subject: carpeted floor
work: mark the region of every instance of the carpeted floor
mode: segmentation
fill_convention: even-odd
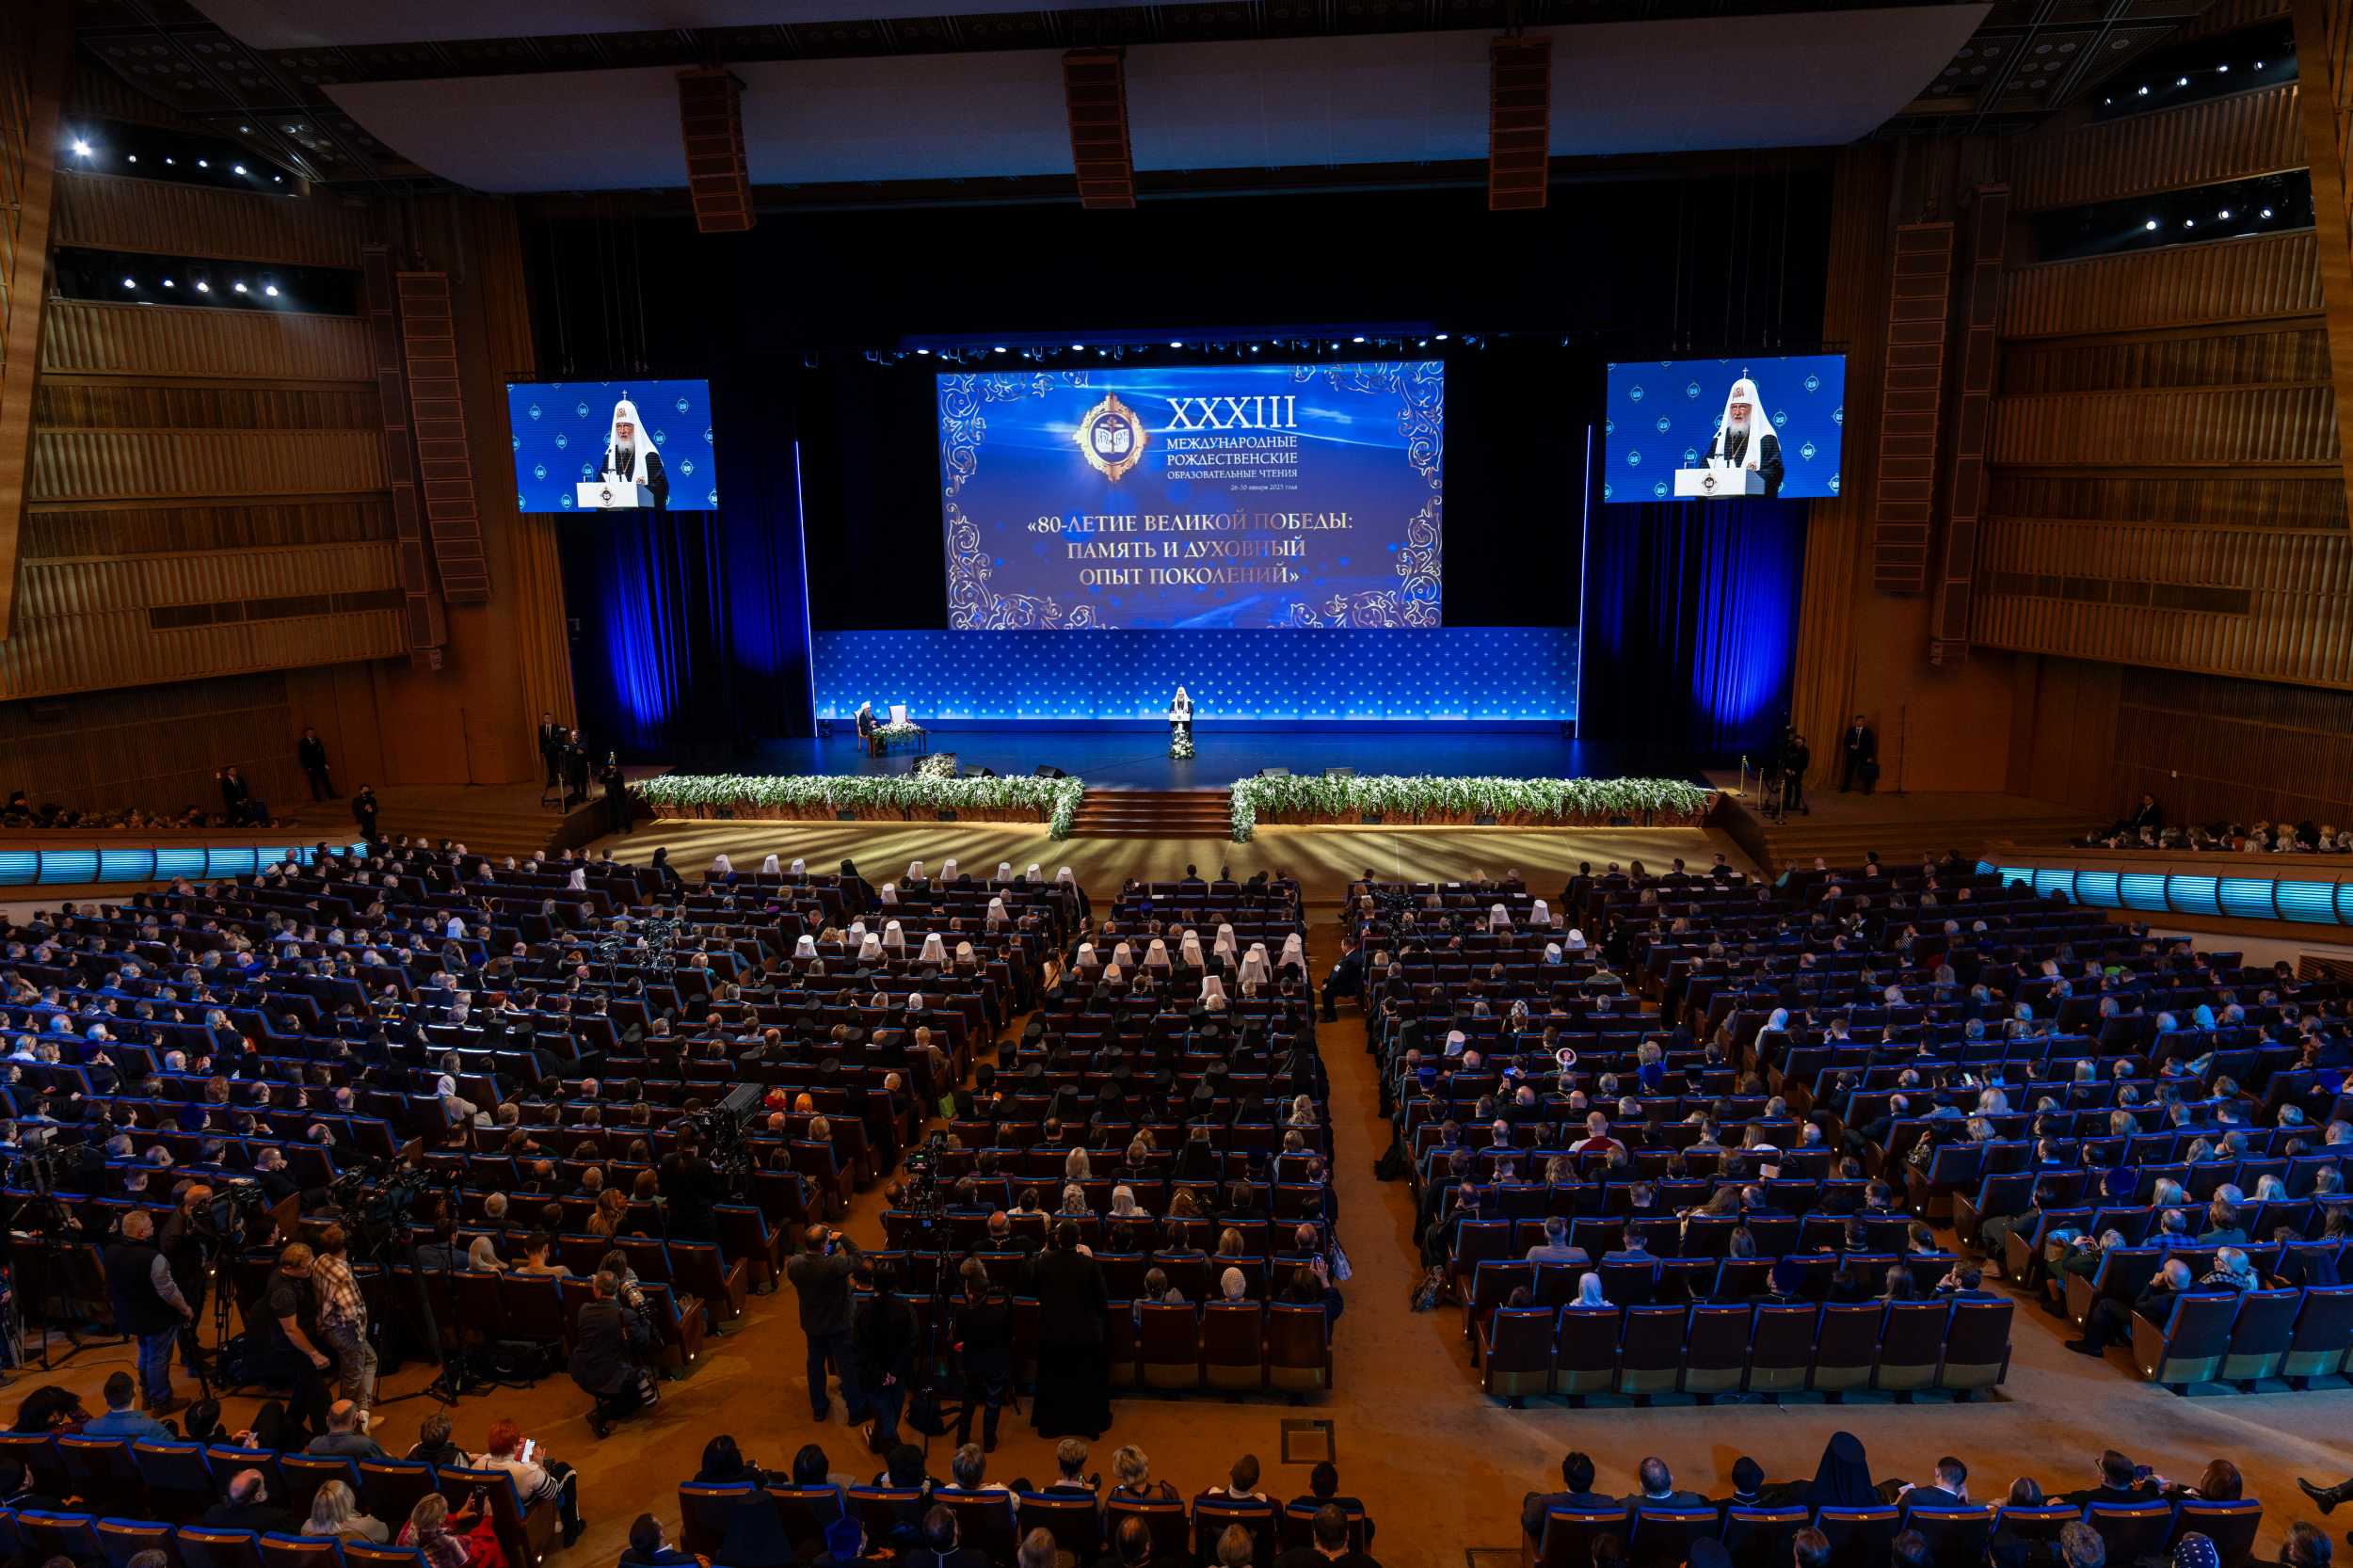
[[[1327,1421],[1345,1492],[1369,1499],[1379,1528],[1375,1555],[1388,1564],[1453,1564],[1474,1548],[1516,1551],[1518,1500],[1529,1487],[1555,1488],[1562,1451],[1581,1447],[1596,1458],[1603,1491],[1629,1492],[1644,1454],[1665,1458],[1682,1485],[1718,1496],[1733,1459],[1750,1453],[1776,1479],[1810,1473],[1828,1433],[1845,1427],[1865,1441],[1876,1475],[1919,1478],[1946,1452],[1969,1464],[1973,1496],[1998,1498],[2022,1472],[2057,1490],[2089,1484],[2095,1455],[2113,1444],[2174,1479],[2191,1479],[2217,1454],[2235,1459],[2267,1509],[2262,1548],[2273,1556],[2289,1522],[2317,1515],[2293,1485],[2297,1473],[2336,1480],[2353,1469],[2353,1391],[2180,1399],[2065,1352],[2055,1325],[2030,1308],[2021,1313],[2009,1384],[1998,1398],[1967,1405],[1883,1403],[1620,1407],[1571,1411],[1556,1400],[1513,1412],[1479,1394],[1454,1310],[1411,1313],[1410,1195],[1370,1174],[1388,1131],[1378,1112],[1359,1020],[1349,1011],[1320,1036],[1332,1073],[1342,1237],[1355,1271],[1336,1338],[1337,1392],[1303,1407],[1260,1398],[1121,1397],[1094,1464],[1107,1470],[1112,1447],[1132,1442],[1150,1454],[1154,1472],[1189,1495],[1221,1480],[1235,1454],[1257,1453],[1271,1496],[1304,1493],[1308,1464],[1284,1464],[1286,1421]],[[1316,901],[1310,955],[1320,975],[1337,948],[1331,899],[1361,867],[1422,875],[1516,865],[1544,889],[1579,859],[1705,856],[1702,834],[1519,834],[1488,830],[1268,829],[1251,846],[1048,841],[1039,828],[697,824],[641,828],[624,851],[638,858],[664,840],[690,873],[720,847],[750,865],[769,847],[827,865],[847,852],[873,870],[952,855],[982,872],[1000,859],[1072,864],[1100,892],[1127,872],[1176,872],[1186,856],[1229,858],[1238,873],[1280,863],[1301,872]],[[784,1464],[803,1442],[823,1443],[838,1472],[872,1473],[840,1409],[824,1426],[810,1422],[793,1298],[788,1289],[754,1302],[744,1327],[715,1341],[689,1379],[664,1387],[662,1406],[600,1443],[587,1432],[583,1400],[564,1379],[467,1400],[455,1410],[460,1442],[477,1445],[493,1416],[513,1416],[556,1457],[578,1465],[589,1531],[563,1561],[611,1562],[641,1510],[676,1523],[676,1482],[693,1476],[705,1439],[727,1431],[759,1462]],[[1009,1413],[992,1476],[1049,1475],[1051,1448]],[[132,1365],[128,1347],[85,1352],[55,1379],[81,1390],[94,1409],[105,1372]],[[430,1404],[414,1399],[382,1407],[377,1435],[395,1455],[406,1450]],[[862,1240],[878,1235],[879,1191],[859,1195],[849,1226]],[[388,1394],[413,1394],[429,1375],[414,1368],[388,1379]],[[950,1443],[931,1445],[932,1472],[945,1474]],[[15,1397],[43,1378],[31,1370],[15,1379]],[[230,1413],[241,1421],[254,1401],[238,1399]]]

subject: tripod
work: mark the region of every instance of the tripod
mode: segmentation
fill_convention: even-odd
[[[20,1261],[16,1282],[25,1299],[21,1306],[10,1297],[18,1318],[20,1367],[23,1322],[37,1315],[43,1325],[37,1352],[37,1366],[45,1373],[70,1361],[84,1349],[115,1347],[131,1342],[127,1334],[94,1341],[84,1341],[73,1325],[94,1317],[86,1309],[105,1297],[102,1280],[76,1291],[69,1273],[75,1248],[90,1245],[74,1218],[55,1192],[53,1154],[38,1152],[19,1157],[10,1184],[31,1191],[8,1221],[7,1230],[27,1232],[32,1244],[16,1246],[13,1256]],[[52,1361],[50,1323],[63,1322],[69,1348]]]

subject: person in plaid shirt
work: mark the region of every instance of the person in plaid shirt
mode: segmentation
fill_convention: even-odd
[[[331,1224],[322,1233],[314,1268],[322,1336],[337,1361],[344,1393],[358,1409],[358,1431],[366,1432],[376,1381],[377,1356],[368,1338],[367,1310],[348,1259],[348,1239],[342,1227]]]

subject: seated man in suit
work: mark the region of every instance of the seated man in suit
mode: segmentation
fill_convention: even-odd
[[[1647,1456],[1638,1465],[1638,1478],[1641,1490],[1622,1499],[1622,1505],[1631,1511],[1647,1507],[1655,1509],[1693,1509],[1709,1507],[1707,1500],[1695,1493],[1675,1489],[1669,1466],[1657,1456]]]
[[[1561,1467],[1565,1490],[1552,1494],[1528,1493],[1524,1497],[1522,1517],[1524,1531],[1532,1540],[1541,1541],[1545,1513],[1554,1507],[1606,1512],[1621,1508],[1620,1500],[1593,1492],[1596,1470],[1591,1458],[1582,1451],[1573,1450],[1565,1455]]]
[[[1336,1465],[1328,1459],[1317,1463],[1311,1471],[1308,1493],[1291,1500],[1289,1507],[1295,1510],[1315,1511],[1328,1506],[1340,1508],[1344,1513],[1360,1514],[1366,1512],[1361,1499],[1337,1495],[1338,1478]],[[1365,1528],[1365,1543],[1369,1546],[1375,1528],[1369,1519]]]
[[[1962,1507],[1970,1502],[1965,1486],[1967,1472],[1965,1464],[1957,1458],[1949,1455],[1939,1459],[1934,1466],[1934,1484],[1924,1486],[1907,1486],[1900,1496],[1907,1505],[1936,1508]]]
[[[2176,1257],[2168,1260],[2128,1308],[2121,1299],[2107,1295],[2095,1302],[2087,1319],[2083,1337],[2066,1342],[2069,1349],[2084,1355],[2102,1356],[2109,1344],[2131,1338],[2133,1316],[2162,1324],[2168,1316],[2177,1296],[2193,1288],[2193,1279],[2187,1264]]]
[[[2099,1460],[2100,1485],[2070,1492],[2050,1499],[2079,1507],[2091,1503],[2133,1504],[2150,1501],[2159,1496],[2153,1478],[2145,1467],[2137,1466],[2126,1456],[2113,1449],[2104,1450]]]

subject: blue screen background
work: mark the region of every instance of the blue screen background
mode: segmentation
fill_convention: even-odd
[[[1777,434],[1785,466],[1782,499],[1837,495],[1842,447],[1845,356],[1833,354],[1611,363],[1608,368],[1603,500],[1617,503],[1673,500],[1673,475],[1677,469],[1697,466],[1714,438],[1731,382],[1744,374],[1754,381]]]
[[[669,511],[717,511],[718,494],[709,381],[640,377],[611,381],[510,383],[507,388],[511,442],[515,459],[518,509],[524,512],[575,512],[574,485],[594,478],[603,459],[615,403],[625,396],[633,402],[660,451],[669,485]]]
[[[958,630],[1217,629],[1435,627],[1441,623],[1443,364],[1437,361],[1385,361],[1306,366],[1251,364],[939,376],[942,511],[947,541],[950,626]],[[1269,513],[1348,514],[1349,527],[1326,531],[1164,532],[1090,536],[1074,531],[1080,519]],[[1080,425],[1107,396],[1115,396],[1145,432],[1133,466],[1114,477],[1092,465],[1079,443]],[[1131,540],[1157,546],[1298,541],[1303,553],[1288,557],[1072,558],[1072,547]],[[1295,441],[1295,473],[1185,472],[1206,442],[1256,442],[1271,436]],[[1193,399],[1284,399],[1293,424],[1278,431],[1185,424]],[[1154,568],[1289,568],[1289,581],[1150,582]],[[1086,582],[1085,571],[1132,568],[1146,573],[1143,582]]]

